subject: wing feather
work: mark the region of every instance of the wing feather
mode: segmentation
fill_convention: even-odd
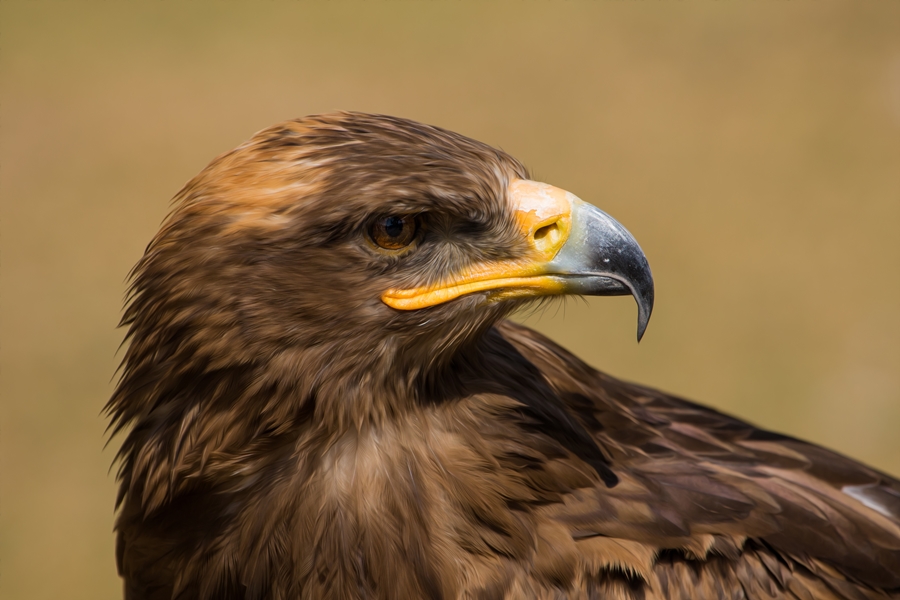
[[[505,322],[497,328],[514,349],[532,363],[611,459],[609,467],[620,482],[612,488],[601,485],[574,491],[540,515],[566,525],[580,555],[587,578],[615,572],[626,573],[646,583],[644,592],[667,598],[789,597],[798,598],[855,598],[900,597],[900,481],[823,448],[756,428],[726,415],[658,391],[618,381],[592,369],[560,347],[527,328]]]

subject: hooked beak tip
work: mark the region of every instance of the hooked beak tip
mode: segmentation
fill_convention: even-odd
[[[640,291],[635,291],[633,295],[638,306],[638,315],[637,342],[641,341],[647,328],[652,313],[654,302],[654,291],[652,282],[652,278],[648,277],[648,283],[645,284],[645,289]]]

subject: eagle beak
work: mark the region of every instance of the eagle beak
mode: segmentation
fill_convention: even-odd
[[[518,227],[530,249],[520,258],[480,265],[434,286],[401,290],[389,290],[382,295],[382,300],[394,309],[411,310],[437,305],[471,293],[489,292],[488,299],[493,301],[511,298],[566,294],[607,296],[632,294],[638,306],[638,341],[642,338],[651,314],[654,300],[654,287],[649,264],[636,240],[623,226],[602,211],[566,191],[544,183],[516,179],[509,186],[508,197],[514,211]]]

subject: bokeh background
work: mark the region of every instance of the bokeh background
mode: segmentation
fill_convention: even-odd
[[[350,109],[402,115],[448,128],[504,148],[532,167],[537,178],[568,189],[614,215],[633,232],[650,258],[657,284],[657,306],[643,343],[635,344],[636,310],[630,298],[571,300],[522,318],[607,372],[696,399],[778,431],[824,444],[900,476],[900,3],[867,1],[657,2],[265,2],[4,2],[0,6],[0,131],[2,364],[0,594],[4,600],[120,598],[113,551],[114,477],[109,471],[117,441],[105,448],[103,405],[111,390],[122,332],[116,329],[128,272],[157,228],[175,191],[211,159],[273,122],[315,112]]]

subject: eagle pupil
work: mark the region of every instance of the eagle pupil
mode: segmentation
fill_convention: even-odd
[[[396,238],[400,236],[403,232],[405,221],[402,217],[391,216],[386,218],[384,222],[384,229],[389,237]]]
[[[384,249],[391,250],[398,250],[406,247],[413,241],[416,230],[416,221],[415,217],[407,216],[390,216],[381,218],[374,222],[369,232],[371,240],[378,246]]]

